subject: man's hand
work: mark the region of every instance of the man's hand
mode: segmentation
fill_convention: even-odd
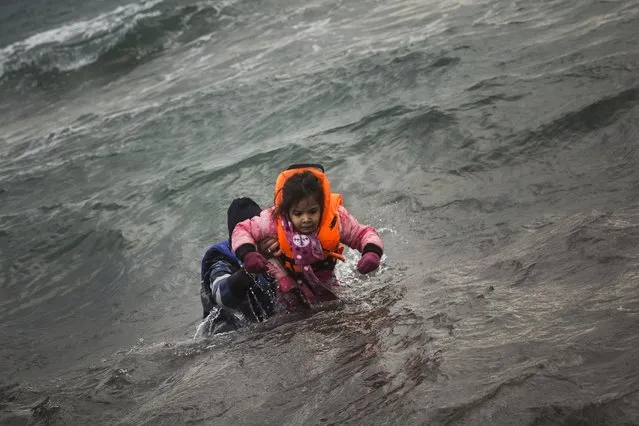
[[[278,240],[272,237],[268,237],[258,242],[258,251],[266,258],[276,257],[281,255],[282,253],[280,249]]]

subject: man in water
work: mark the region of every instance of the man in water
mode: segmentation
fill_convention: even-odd
[[[208,319],[208,334],[214,334],[235,330],[241,326],[242,322],[240,317],[249,322],[260,322],[274,314],[274,303],[277,287],[275,281],[267,275],[260,275],[256,276],[248,273],[242,268],[239,261],[231,249],[231,235],[236,224],[250,218],[260,215],[261,209],[251,198],[239,198],[233,200],[228,208],[227,215],[229,238],[212,245],[206,252],[202,260],[201,269],[201,290],[200,295],[203,308],[203,318],[207,319],[215,307],[219,308],[216,315]],[[276,256],[280,254],[278,241],[272,238],[259,242],[259,251],[266,257]]]

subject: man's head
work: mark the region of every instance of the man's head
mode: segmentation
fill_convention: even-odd
[[[237,224],[247,219],[260,215],[261,210],[260,206],[251,199],[247,197],[239,198],[233,200],[230,205],[227,212],[227,216],[229,235],[229,241],[233,230]]]

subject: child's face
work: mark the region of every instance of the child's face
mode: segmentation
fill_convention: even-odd
[[[291,221],[296,231],[302,234],[310,234],[316,231],[319,227],[321,212],[321,207],[313,197],[307,197],[296,203],[293,206],[288,213]]]

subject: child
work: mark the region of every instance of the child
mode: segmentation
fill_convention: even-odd
[[[334,270],[337,259],[344,260],[342,243],[361,252],[362,256],[357,265],[357,270],[364,275],[378,268],[383,251],[383,242],[373,227],[361,225],[343,206],[341,195],[330,192],[330,187],[322,166],[310,164],[292,165],[279,175],[276,182],[274,206],[261,212],[259,216],[238,223],[232,234],[232,248],[238,258],[242,260],[246,271],[253,273],[265,273],[268,269],[268,261],[256,250],[256,242],[270,236],[278,238],[281,254],[279,259],[293,277],[298,280],[302,279],[313,288],[315,293],[322,293],[321,289],[335,285]]]

